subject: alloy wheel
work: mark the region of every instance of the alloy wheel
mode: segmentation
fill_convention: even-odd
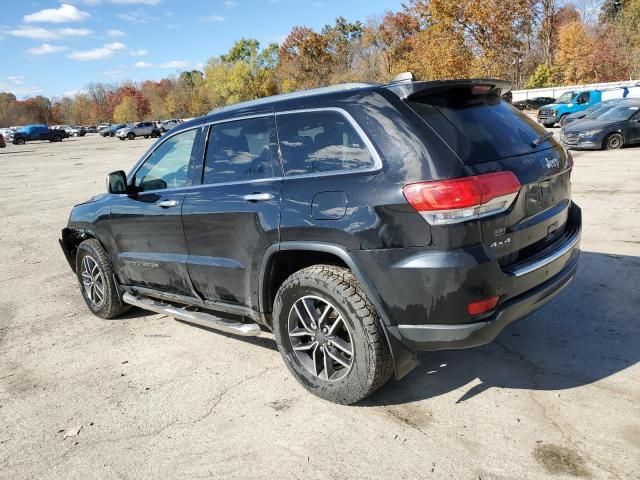
[[[288,335],[293,350],[297,358],[307,371],[317,378],[327,381],[336,381],[345,377],[352,368],[354,357],[354,346],[351,333],[346,322],[336,307],[326,300],[316,296],[304,296],[296,301],[289,312],[288,323]]]
[[[82,268],[81,273],[84,290],[86,296],[97,308],[104,302],[105,294],[105,282],[101,271],[97,263],[90,255],[85,255],[82,260]]]

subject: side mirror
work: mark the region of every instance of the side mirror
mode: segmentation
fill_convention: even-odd
[[[108,174],[106,180],[106,184],[108,193],[115,194],[126,194],[128,190],[127,189],[127,184],[126,175],[124,171],[120,170]]]

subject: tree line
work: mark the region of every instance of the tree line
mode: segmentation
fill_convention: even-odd
[[[216,107],[279,93],[351,81],[386,82],[402,71],[411,71],[421,80],[474,77],[496,77],[510,80],[515,89],[636,79],[640,78],[640,0],[618,0],[562,2],[554,0],[410,0],[398,11],[388,11],[382,16],[351,22],[341,17],[318,31],[302,26],[295,26],[280,45],[272,43],[263,48],[257,40],[241,38],[224,54],[210,59],[203,70],[185,71],[160,81],[126,82],[119,84],[91,83],[79,94],[52,99],[42,96],[19,100],[10,92],[0,92],[0,125],[5,126],[39,122],[53,124],[94,124],[105,121],[126,122],[148,119],[197,117]]]

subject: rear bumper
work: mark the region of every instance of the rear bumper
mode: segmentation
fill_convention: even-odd
[[[560,293],[571,281],[575,275],[578,266],[579,250],[564,270],[551,279],[527,292],[504,303],[490,319],[484,321],[457,325],[401,325],[394,327],[403,344],[412,351],[431,351],[447,349],[459,349],[475,347],[491,342],[505,327],[541,307]]]
[[[474,347],[491,341],[506,326],[540,307],[553,298],[569,283],[575,274],[580,256],[581,212],[577,205],[570,203],[566,215],[566,230],[558,239],[543,249],[514,263],[501,266],[484,245],[462,250],[442,251],[415,250],[409,249],[353,252],[380,298],[385,315],[390,320],[386,326],[390,334],[407,349],[413,352]],[[466,308],[470,302],[495,296],[500,298],[495,310],[484,315],[470,316]],[[559,212],[557,216],[561,222],[563,213]]]

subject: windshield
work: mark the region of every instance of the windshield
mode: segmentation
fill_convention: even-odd
[[[613,107],[611,106],[605,106],[595,109],[584,117],[586,119],[593,119],[597,118],[604,113],[608,111]]]
[[[566,104],[571,103],[573,97],[575,92],[566,92],[560,96],[555,102],[557,104]]]
[[[617,121],[628,120],[638,111],[640,107],[636,106],[618,106],[610,109],[606,112],[599,116],[598,119],[603,120]]]

